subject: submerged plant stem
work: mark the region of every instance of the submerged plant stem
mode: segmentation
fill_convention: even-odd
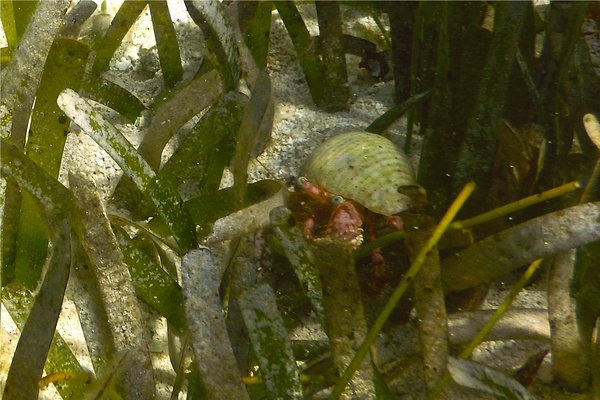
[[[330,397],[332,399],[338,399],[371,347],[385,323],[417,273],[418,273],[426,258],[428,253],[437,243],[454,217],[474,190],[476,185],[472,182],[468,182],[464,187],[437,226],[432,235],[415,258],[411,266],[379,315],[353,359],[336,384]]]
[[[483,328],[479,332],[463,350],[458,357],[466,359],[471,356],[474,349],[481,343],[482,343],[498,321],[510,307],[513,301],[529,280],[533,274],[537,270],[543,259],[538,259],[531,264],[519,280],[512,288],[509,294],[502,304],[498,308],[490,318]],[[442,391],[449,381],[451,377],[447,370],[444,375],[430,392],[426,399],[429,400],[433,400]]]
[[[577,247],[600,240],[600,202],[581,204],[535,218],[481,240],[457,253],[444,258],[442,263],[443,279],[446,292],[457,291],[477,286],[514,270],[539,258],[547,257],[568,249]]]
[[[576,181],[573,181],[555,188],[521,199],[477,216],[466,220],[456,221],[449,225],[449,229],[454,230],[469,228],[480,224],[506,215],[544,201],[557,197],[575,190],[581,187],[580,183]]]
[[[551,199],[581,188],[581,184],[577,181],[574,181],[555,188],[516,201],[469,219],[456,221],[453,222],[449,225],[448,230],[457,230],[469,228],[512,213],[525,208]],[[354,253],[355,258],[358,259],[365,257],[374,249],[384,247],[406,237],[406,231],[396,231],[380,237],[375,240],[364,245],[357,249]],[[598,169],[600,176],[600,166]]]

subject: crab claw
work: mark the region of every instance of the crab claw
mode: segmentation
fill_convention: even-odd
[[[362,220],[358,211],[354,205],[350,202],[344,201],[336,207],[327,227],[327,235],[333,238],[348,242],[357,248],[361,243],[363,230],[361,229]]]

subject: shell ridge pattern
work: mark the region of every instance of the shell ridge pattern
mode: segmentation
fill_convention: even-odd
[[[387,139],[375,134],[364,132],[350,132],[335,136],[326,141],[315,150],[303,168],[303,175],[310,181],[331,193],[356,201],[372,211],[388,216],[402,212],[410,208],[410,198],[403,194],[398,193],[398,187],[417,185],[409,159],[397,146]]]

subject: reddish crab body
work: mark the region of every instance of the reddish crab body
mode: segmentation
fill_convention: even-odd
[[[412,195],[422,190],[418,186],[408,158],[395,144],[381,136],[365,132],[351,132],[335,136],[322,144],[314,151],[302,170],[302,176],[298,181],[299,185],[317,204],[316,211],[311,214],[304,224],[304,233],[309,240],[318,230],[319,223],[318,219],[322,219],[323,210],[329,209],[328,220],[324,233],[325,236],[346,241],[357,247],[363,242],[363,220],[367,226],[369,238],[375,238],[376,224],[374,219],[375,215],[384,215],[388,224],[394,229],[403,230],[403,223],[398,214],[411,208],[414,204]],[[382,274],[384,261],[377,249],[372,258],[377,273]]]
[[[325,236],[346,241],[357,247],[362,241],[362,219],[361,214],[357,208],[362,208],[361,206],[350,201],[347,201],[341,197],[332,194],[314,185],[305,178],[301,177],[299,183],[304,191],[321,206],[333,208],[325,232]],[[318,217],[314,212],[309,218],[305,220],[303,230],[305,236],[310,240],[313,236],[317,229]]]

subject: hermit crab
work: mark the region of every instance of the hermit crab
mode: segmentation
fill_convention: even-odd
[[[329,204],[332,209],[325,231],[326,236],[347,241],[356,247],[361,244],[363,233],[363,217],[365,213],[384,215],[389,223],[394,229],[403,230],[403,224],[398,214],[415,206],[423,196],[423,191],[416,182],[415,176],[407,155],[391,141],[379,135],[366,132],[349,132],[334,136],[319,146],[312,154],[303,167],[298,183],[305,192],[322,205]],[[318,223],[315,212],[304,224],[304,233],[310,240]]]

